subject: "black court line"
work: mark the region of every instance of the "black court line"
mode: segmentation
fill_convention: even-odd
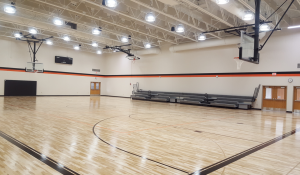
[[[64,175],[78,175],[80,174],[68,168],[52,159],[35,150],[27,145],[10,136],[5,133],[1,131],[0,132],[0,136],[11,143],[27,153],[32,156],[49,166],[55,170],[59,172]]]
[[[189,172],[175,167],[173,166],[168,165],[154,160],[152,159],[147,158],[143,156],[130,152],[115,146],[105,141],[98,136],[95,132],[95,128],[99,123],[112,118],[114,118],[116,117],[112,117],[110,118],[108,118],[100,121],[96,123],[93,127],[93,132],[96,137],[100,140],[106,144],[119,150],[127,153],[141,158],[147,160],[151,161],[164,166],[180,171],[188,174]]]
[[[204,168],[190,174],[188,175],[206,175],[217,170],[226,166],[234,162],[251,154],[262,149],[275,143],[298,132],[300,132],[300,128],[298,128],[294,130],[284,134],[273,139],[268,141],[249,149],[223,160]]]

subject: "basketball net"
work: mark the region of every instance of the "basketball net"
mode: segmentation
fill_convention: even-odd
[[[34,70],[33,73],[38,73],[38,70]]]
[[[234,57],[235,62],[236,60],[237,66],[237,70],[240,70],[242,65],[244,61],[240,60],[239,57]]]

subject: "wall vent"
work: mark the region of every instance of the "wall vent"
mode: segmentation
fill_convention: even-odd
[[[100,72],[100,69],[92,69],[93,72]]]

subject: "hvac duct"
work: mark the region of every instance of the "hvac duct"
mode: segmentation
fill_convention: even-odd
[[[221,39],[217,39],[207,40],[202,42],[194,43],[189,43],[177,45],[172,46],[168,49],[172,52],[178,52],[188,50],[198,49],[205,48],[222,46],[231,45],[238,45],[240,42],[240,37],[226,37],[228,38]],[[260,39],[262,38],[266,35],[265,31],[264,33],[260,33]]]
[[[229,38],[220,39],[216,39],[208,40],[201,42],[195,43],[191,43],[176,45],[170,47],[169,50],[172,52],[177,52],[187,50],[197,49],[213,47],[229,45],[232,45],[240,43],[240,38],[238,37],[227,37]]]
[[[134,54],[139,56],[142,55],[157,54],[159,54],[161,52],[160,48],[151,48],[149,49],[134,50],[130,51]]]

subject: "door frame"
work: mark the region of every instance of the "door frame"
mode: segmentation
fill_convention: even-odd
[[[292,103],[292,113],[294,113],[294,103],[295,99],[294,101],[295,89],[296,87],[300,87],[300,86],[293,86],[293,90]]]
[[[262,97],[261,110],[263,110],[264,95],[264,87],[272,86],[279,87],[285,87],[286,91],[285,97],[286,95],[286,101],[285,99],[286,103],[286,111],[287,109],[287,100],[288,100],[287,96],[288,92],[287,93],[288,87],[287,85],[279,86],[281,85],[262,85]]]
[[[90,90],[89,88],[90,92],[90,96],[101,96],[101,82],[99,81],[90,81]],[[99,86],[99,91],[100,89],[99,95],[94,94],[96,95],[91,94],[91,83],[100,83]]]

